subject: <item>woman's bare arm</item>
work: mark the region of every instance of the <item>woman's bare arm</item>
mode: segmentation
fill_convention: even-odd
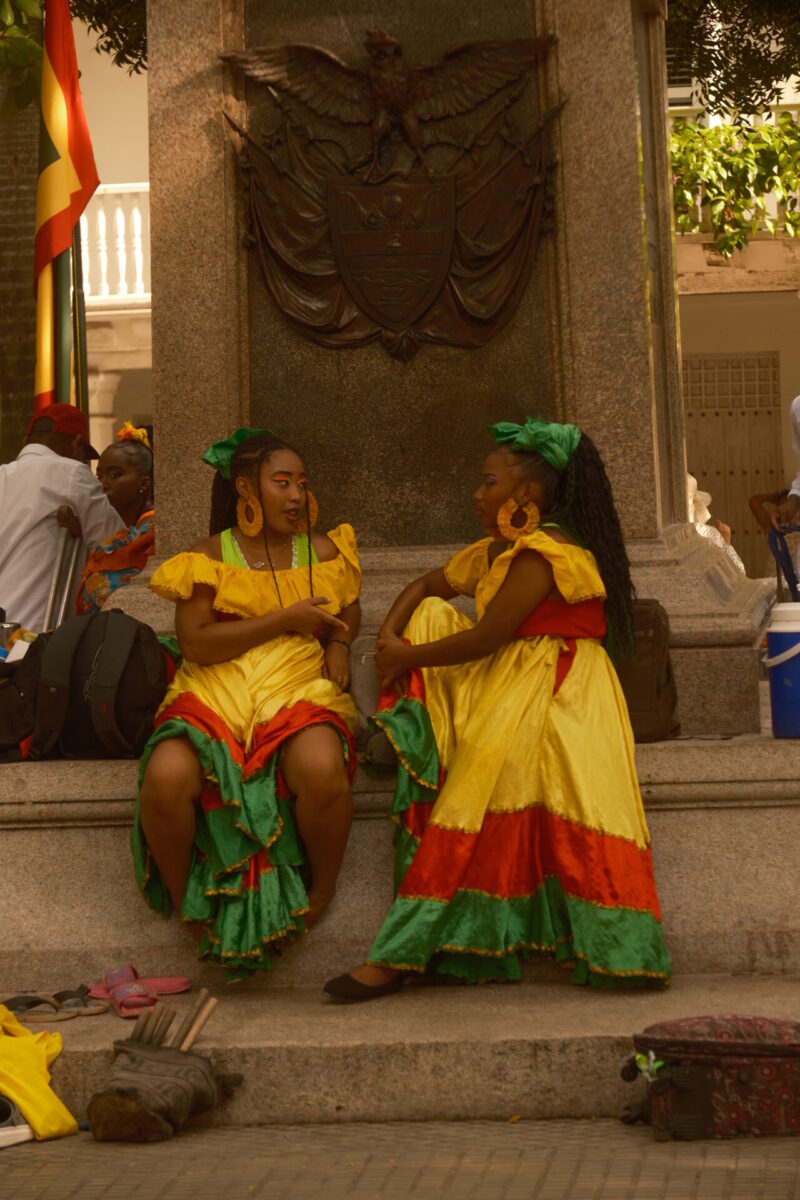
[[[516,629],[535,608],[554,591],[554,578],[552,568],[544,557],[534,551],[524,551],[516,556],[499,591],[489,605],[481,621],[470,629],[435,642],[406,647],[397,637],[379,637],[376,661],[383,683],[391,683],[414,667],[444,666],[472,661],[489,656],[512,638]]]
[[[324,624],[336,629],[347,630],[345,622],[329,614],[320,606],[330,602],[328,597],[315,597],[297,602],[284,609],[258,617],[222,621],[213,608],[215,589],[206,585],[196,585],[190,598],[178,601],[176,607],[176,632],[183,656],[189,661],[204,665],[227,661],[273,638],[290,633],[312,636]]]
[[[448,583],[443,568],[437,568],[409,584],[397,597],[384,620],[378,635],[379,639],[387,637],[400,637],[402,631],[416,608],[425,598],[433,596],[448,600],[460,594]]]
[[[344,689],[348,687],[350,682],[350,648],[360,628],[361,614],[360,605],[357,601],[341,611],[339,615],[346,627],[344,631],[332,626],[327,632],[327,638],[324,653],[324,674]]]

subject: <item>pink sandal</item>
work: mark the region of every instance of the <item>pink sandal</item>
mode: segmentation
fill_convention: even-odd
[[[113,1000],[111,993],[122,985],[136,985],[155,998],[164,995],[169,995],[189,991],[191,987],[191,981],[185,977],[140,977],[135,967],[129,964],[107,974],[104,983],[91,984],[89,995],[93,997]],[[139,1004],[139,1008],[149,1006],[146,1004]],[[140,991],[132,995],[143,995]]]
[[[145,1009],[153,1007],[158,1003],[158,996],[140,983],[130,983],[122,982],[108,992],[108,998],[119,1016],[125,1018],[135,1018]]]

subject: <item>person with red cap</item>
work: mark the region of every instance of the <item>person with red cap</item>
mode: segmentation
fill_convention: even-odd
[[[5,609],[7,619],[35,632],[42,631],[58,541],[58,509],[67,504],[77,516],[85,548],[97,544],[116,532],[122,522],[87,464],[99,454],[90,444],[86,418],[78,408],[65,404],[55,404],[42,409],[29,423],[25,445],[13,462],[0,467],[0,607]]]

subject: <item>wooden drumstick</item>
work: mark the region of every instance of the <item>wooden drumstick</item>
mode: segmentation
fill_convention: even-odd
[[[153,1019],[147,1031],[148,1035],[148,1039],[151,1044],[158,1045],[161,1041],[166,1028],[166,1022],[168,1018],[168,1012],[165,1006],[159,1003],[157,1007],[157,1014]]]
[[[218,1004],[218,1000],[214,997],[209,997],[200,1013],[196,1018],[187,1034],[179,1047],[181,1051],[188,1051],[194,1043],[202,1029]]]
[[[169,1046],[173,1046],[180,1048],[182,1042],[192,1025],[195,1019],[209,996],[209,992],[207,988],[202,988],[195,1002],[192,1007],[180,1023],[175,1026],[174,1031],[165,1044]]]
[[[156,1040],[157,1044],[163,1045],[167,1035],[176,1015],[176,1009],[164,1006],[164,1015],[158,1030]]]
[[[138,1017],[133,1030],[130,1036],[130,1040],[145,1042],[149,1041],[148,1030],[155,1012],[158,1005],[155,1005],[143,1010]]]

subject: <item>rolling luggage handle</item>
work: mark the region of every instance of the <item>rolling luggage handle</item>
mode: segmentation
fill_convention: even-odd
[[[60,525],[57,550],[45,614],[43,629],[47,631],[58,627],[65,618],[75,579],[81,542],[81,537],[74,534],[67,525]],[[66,574],[63,572],[66,560]],[[75,521],[74,514],[70,513]]]

